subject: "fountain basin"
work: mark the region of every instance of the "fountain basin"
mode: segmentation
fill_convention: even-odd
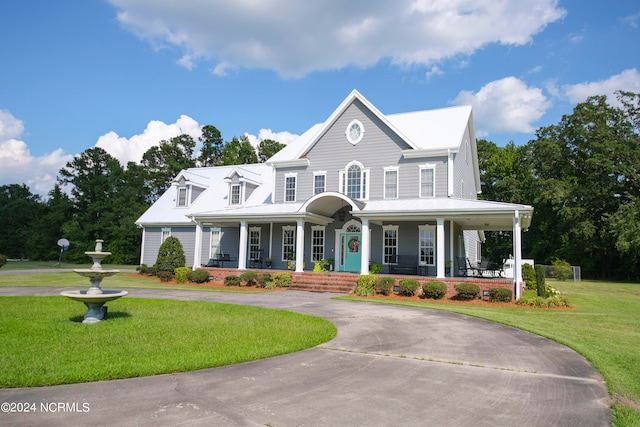
[[[100,322],[104,319],[104,315],[103,306],[106,302],[114,300],[124,296],[128,295],[128,291],[112,290],[101,290],[101,293],[91,293],[91,290],[86,291],[78,290],[66,291],[61,292],[61,295],[76,301],[84,303],[88,309],[84,316],[84,319],[82,323],[89,324]]]

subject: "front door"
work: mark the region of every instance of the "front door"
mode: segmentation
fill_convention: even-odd
[[[344,266],[345,271],[359,272],[361,268],[361,233],[344,233],[343,238],[344,245],[343,247],[345,259]]]

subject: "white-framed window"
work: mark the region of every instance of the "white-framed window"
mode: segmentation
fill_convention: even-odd
[[[249,227],[249,259],[254,260],[260,258],[261,229],[260,227]]]
[[[210,258],[218,254],[222,253],[221,248],[221,241],[223,236],[223,232],[221,228],[213,228],[209,231],[211,232],[210,245]]]
[[[419,264],[431,266],[435,265],[435,227],[428,225],[420,225],[419,228]]]
[[[399,226],[395,225],[387,225],[383,227],[383,264],[388,264],[396,262],[396,258],[398,247],[398,232]]]
[[[326,226],[312,226],[312,236],[311,247],[312,261],[320,261],[324,259],[325,227]]]
[[[231,184],[230,187],[230,196],[229,200],[231,205],[237,205],[241,204],[241,185],[239,184]]]
[[[282,261],[286,261],[290,259],[295,253],[295,237],[296,230],[295,226],[283,226],[282,243]]]
[[[297,174],[285,174],[285,186],[284,193],[285,197],[284,198],[285,202],[296,202],[296,188]]]
[[[161,243],[163,243],[167,238],[171,236],[171,228],[162,228],[161,231]]]
[[[314,195],[322,193],[326,191],[326,171],[315,171],[314,174],[313,189],[313,193]]]
[[[435,197],[435,165],[425,164],[427,165],[420,165],[419,170],[420,198]]]
[[[369,174],[369,170],[364,168],[360,162],[352,161],[346,166],[345,170],[340,172],[340,185],[341,193],[346,195],[350,198],[364,200],[368,199]]]
[[[178,189],[177,206],[180,207],[186,207],[188,204],[188,188],[186,187],[179,187]]]
[[[384,168],[384,199],[394,199],[398,198],[399,168],[394,166]]]
[[[358,120],[352,120],[348,125],[345,134],[349,142],[354,145],[358,143],[363,139],[364,135],[364,127],[362,123]]]

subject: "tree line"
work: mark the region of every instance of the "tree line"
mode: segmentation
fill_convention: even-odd
[[[594,96],[575,106],[572,113],[562,117],[559,123],[538,129],[534,139],[518,147],[512,142],[503,147],[482,139],[477,141],[482,192],[479,197],[488,200],[533,205],[534,215],[530,229],[523,233],[522,246],[524,256],[545,265],[558,258],[582,267],[583,278],[638,280],[640,273],[640,94],[620,91],[613,105],[605,96]],[[169,186],[179,171],[189,167],[252,163],[264,161],[283,147],[280,143],[263,140],[256,153],[246,137],[224,143],[216,127],[204,125],[201,139],[202,149],[195,156],[195,141],[186,134],[159,143],[145,153],[140,164],[131,162],[125,167],[99,147],[88,149],[61,169],[58,182],[45,202],[30,192],[27,186],[17,184],[0,187],[0,252],[12,258],[57,259],[59,249],[54,244],[63,235],[73,243],[67,257],[72,261],[86,262],[84,251],[92,249],[95,238],[105,239],[114,263],[138,264],[142,232],[133,223]],[[487,241],[483,248],[484,254],[498,263],[511,254],[512,236],[510,231],[486,233]],[[61,188],[70,184],[71,191],[68,196]]]

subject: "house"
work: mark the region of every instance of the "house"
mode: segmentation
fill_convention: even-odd
[[[243,270],[256,258],[272,259],[274,269],[284,269],[289,261],[297,272],[313,268],[314,261],[329,260],[334,270],[367,273],[373,263],[379,263],[387,273],[399,266],[414,268],[414,273],[442,278],[460,274],[462,267],[455,262],[458,258],[478,262],[485,230],[513,230],[514,281],[521,284],[521,231],[529,227],[533,211],[531,206],[478,200],[480,181],[472,108],[467,106],[385,115],[354,89],[325,122],[315,125],[263,164],[188,169],[178,173],[172,185],[137,221],[143,232],[141,263],[152,265],[155,261],[160,244],[169,235],[180,238],[189,264],[198,267],[217,254],[230,254],[230,265]],[[453,262],[454,268],[445,268]]]

